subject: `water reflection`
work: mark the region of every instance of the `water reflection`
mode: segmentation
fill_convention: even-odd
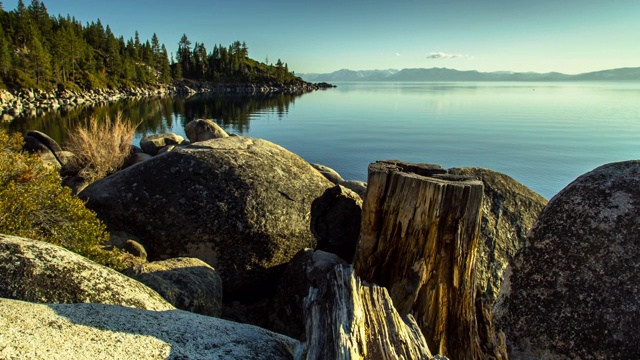
[[[188,98],[152,98],[120,101],[116,103],[93,106],[87,106],[28,115],[15,118],[12,122],[0,123],[0,127],[13,132],[19,132],[24,134],[30,130],[38,130],[47,134],[60,143],[65,141],[68,133],[78,125],[93,117],[99,121],[108,116],[113,117],[120,113],[125,120],[138,125],[135,138],[138,140],[146,135],[167,132],[175,132],[179,134],[184,134],[184,125],[193,119],[204,118],[211,119],[227,130],[240,134],[248,132],[250,128],[250,121],[253,114],[268,112],[276,114],[280,118],[287,114],[291,105],[299,95],[288,95],[284,94],[252,96],[226,95],[216,95],[206,94],[193,96]]]

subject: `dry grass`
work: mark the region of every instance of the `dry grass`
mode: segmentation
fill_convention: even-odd
[[[73,170],[89,182],[93,182],[117,171],[122,167],[131,150],[130,146],[137,126],[125,121],[119,113],[114,119],[108,116],[101,122],[92,117],[86,124],[78,126],[70,135],[66,143],[66,148],[75,154],[72,166]]]

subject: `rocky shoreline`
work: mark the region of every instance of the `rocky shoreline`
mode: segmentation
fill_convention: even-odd
[[[50,91],[35,89],[26,89],[10,90],[0,89],[0,116],[2,121],[11,121],[16,117],[23,115],[35,115],[40,111],[52,111],[61,108],[70,108],[81,106],[111,103],[123,100],[170,96],[180,96],[187,97],[199,94],[225,94],[248,95],[287,94],[301,94],[321,89],[336,87],[325,83],[314,84],[305,82],[298,82],[289,84],[257,83],[248,84],[244,83],[215,83],[184,80],[168,85],[156,85],[148,87],[138,87],[122,89],[96,89],[84,91],[59,90]]]
[[[639,359],[637,326],[640,322],[639,251],[640,160],[606,164],[578,178],[547,203],[542,197],[506,175],[482,168],[443,168],[438,165],[409,163],[393,159],[370,164],[368,181],[353,193],[339,174],[324,166],[310,163],[270,141],[227,134],[214,121],[199,119],[185,125],[186,139],[171,133],[145,136],[123,169],[76,191],[88,208],[94,210],[112,233],[111,243],[134,257],[134,264],[122,273],[101,267],[55,245],[0,234],[0,308],[0,321],[6,340],[0,339],[0,358],[73,358],[82,353],[89,357],[134,358],[378,359],[383,358],[426,359]],[[43,134],[29,132],[42,145],[33,149],[64,173],[66,153]]]

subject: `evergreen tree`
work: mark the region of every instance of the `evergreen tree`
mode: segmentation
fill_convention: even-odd
[[[192,68],[191,63],[192,63],[191,52],[191,43],[187,37],[184,33],[178,45],[177,62],[181,69],[181,75],[189,76]]]
[[[43,46],[39,38],[38,30],[34,26],[32,38],[29,45],[28,58],[29,69],[36,81],[36,85],[39,86],[43,85],[51,78],[51,60],[50,55]]]
[[[9,48],[9,41],[6,37],[3,29],[0,25],[0,76],[5,77],[8,73],[11,67],[11,54]],[[1,4],[0,2],[0,12],[1,10]]]

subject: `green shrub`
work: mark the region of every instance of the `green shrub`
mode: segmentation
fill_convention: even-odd
[[[109,241],[109,236],[103,223],[97,218],[95,213],[85,207],[83,202],[71,194],[71,189],[62,186],[59,176],[56,172],[45,165],[39,157],[22,151],[23,139],[18,133],[10,136],[0,128],[0,233],[24,237],[53,243],[117,270],[123,270],[124,264],[118,251],[113,252],[102,249],[100,245]]]

